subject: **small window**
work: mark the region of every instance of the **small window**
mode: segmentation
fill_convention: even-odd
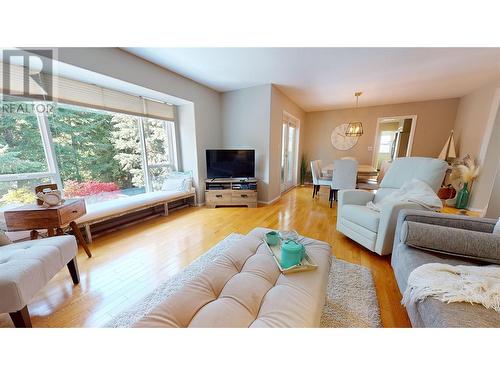
[[[380,138],[379,154],[380,153],[390,153],[393,140],[394,140],[394,132],[382,132]]]

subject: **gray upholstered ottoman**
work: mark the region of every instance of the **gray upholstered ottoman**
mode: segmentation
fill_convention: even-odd
[[[270,229],[256,228],[243,239],[233,245],[198,276],[168,298],[137,323],[134,327],[318,327],[325,300],[331,257],[331,247],[327,243],[308,238],[300,237],[309,255],[319,267],[315,270],[284,275],[280,273],[276,264],[262,240],[263,236]]]

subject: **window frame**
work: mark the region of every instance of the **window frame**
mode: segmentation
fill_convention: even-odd
[[[42,172],[11,174],[0,174],[0,182],[7,182],[33,179],[48,178],[61,189],[63,189],[63,185],[57,160],[53,138],[47,113],[36,113],[36,116],[46,160],[48,168],[48,172]],[[171,167],[174,171],[178,171],[178,146],[176,134],[177,122],[177,117],[174,115],[174,121],[155,118],[150,118],[165,122],[167,134],[169,159],[172,163],[160,163],[149,165],[147,158],[147,150],[144,127],[144,119],[148,118],[147,116],[127,115],[134,118],[137,124],[139,132],[141,150],[142,170],[144,179],[145,193],[153,192],[151,178],[150,169],[163,168]],[[72,105],[70,106],[86,110],[94,111],[96,109],[78,105]],[[102,109],[103,112],[118,113],[111,110]],[[45,104],[47,103],[39,101],[34,104]]]

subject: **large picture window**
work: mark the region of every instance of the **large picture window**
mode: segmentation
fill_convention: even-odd
[[[67,198],[76,197],[84,197],[89,204],[161,189],[165,177],[169,171],[176,170],[175,141],[174,122],[62,104],[53,103],[50,113],[1,113],[0,118],[0,209],[34,201],[34,186],[50,182],[56,183],[62,187]],[[6,102],[5,96],[2,103]]]

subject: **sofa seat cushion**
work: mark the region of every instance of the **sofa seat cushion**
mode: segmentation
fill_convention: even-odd
[[[410,247],[400,242],[393,250],[391,262],[399,287],[402,292],[406,291],[408,277],[413,270],[427,263],[437,263],[453,265],[476,265],[481,264],[471,260],[438,253],[429,252]]]
[[[380,213],[375,211],[371,209],[366,206],[360,205],[351,205],[347,204],[342,206],[342,217],[367,229],[371,231],[376,233],[378,230],[380,218]]]
[[[481,305],[462,302],[445,303],[433,298],[428,298],[416,304],[415,308],[422,327],[443,328],[477,328],[500,327],[500,314],[492,309],[488,309]]]
[[[170,200],[175,200],[194,193],[194,188],[190,192],[174,191],[159,191],[141,194],[92,204],[86,206],[87,213],[76,220],[76,222],[80,224],[99,220],[126,212],[135,210],[146,206],[158,204]]]
[[[320,266],[316,270],[285,275],[281,274],[274,260],[262,240],[263,236],[269,229],[257,228],[216,258],[213,263],[181,289],[169,297],[134,326],[139,327],[314,327],[318,326],[325,299],[331,255],[331,247],[326,243],[305,238],[302,239],[310,256]]]
[[[487,309],[481,305],[466,303],[444,303],[433,298],[428,298],[407,307],[413,327],[500,327],[500,314],[491,309]],[[423,264],[432,263],[440,263],[454,265],[478,265],[479,263],[471,261],[465,259],[437,253],[428,252],[409,247],[400,242],[394,249],[392,255],[391,262],[399,288],[403,293],[407,287],[407,281],[409,276],[412,271]]]
[[[0,247],[0,312],[14,312],[19,310],[29,303],[32,297],[57,273],[77,254],[77,244],[74,236],[59,236],[43,239],[16,243]]]

